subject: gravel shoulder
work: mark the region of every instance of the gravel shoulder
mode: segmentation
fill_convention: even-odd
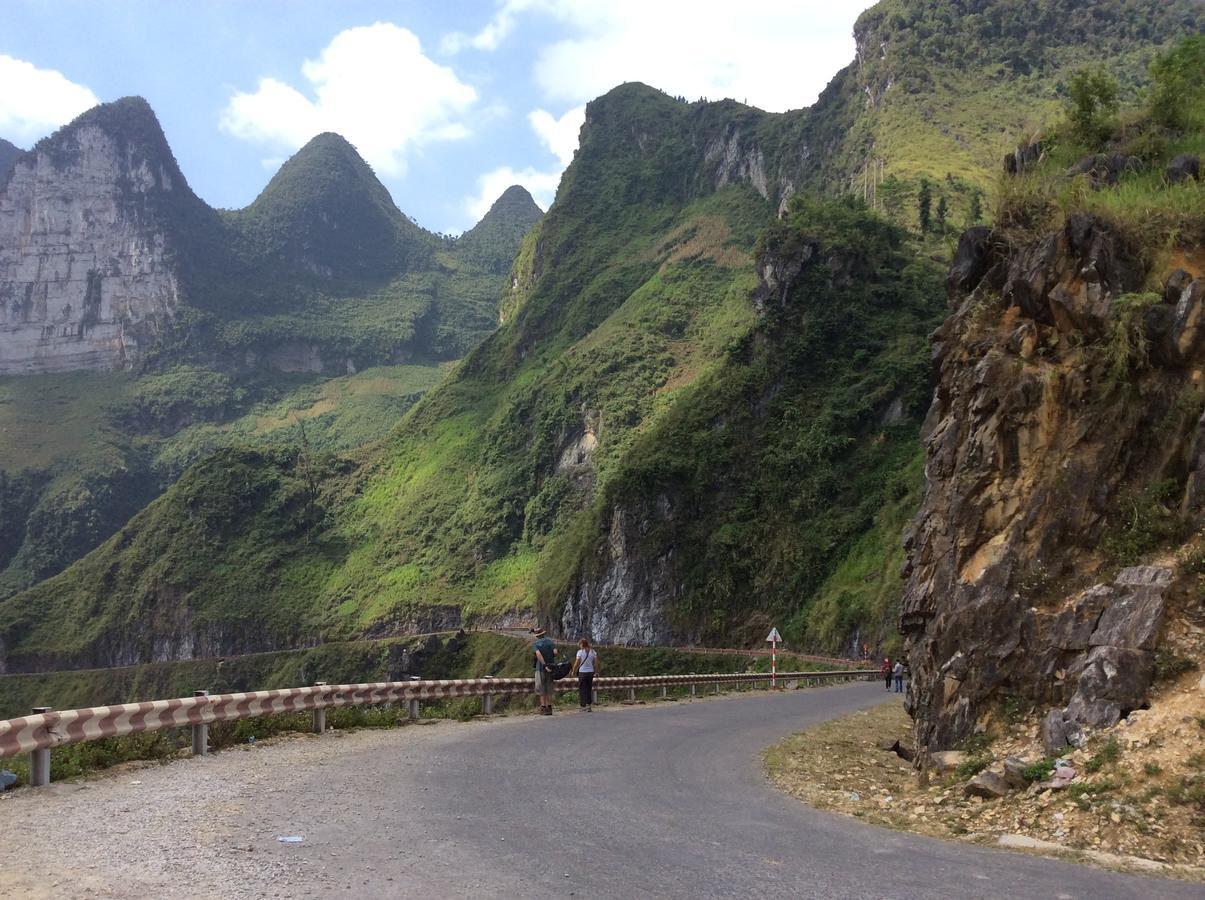
[[[897,699],[823,723],[773,745],[764,754],[771,780],[783,790],[811,806],[848,815],[866,822],[921,834],[991,846],[1008,845],[1124,871],[1160,874],[1205,883],[1205,834],[1195,822],[1198,810],[1168,801],[1166,787],[1193,770],[1190,761],[1201,756],[1201,726],[1186,713],[1192,694],[1172,688],[1165,691],[1158,708],[1136,714],[1115,740],[1120,755],[1093,772],[1084,764],[1108,735],[1097,736],[1084,751],[1068,751],[1079,771],[1077,791],[1017,791],[996,800],[964,795],[967,774],[934,774],[930,785],[920,786],[914,767],[880,744],[911,735],[911,723]],[[1036,740],[1036,724],[1023,721],[995,742],[995,755],[1013,754],[1031,760],[1043,757]]]

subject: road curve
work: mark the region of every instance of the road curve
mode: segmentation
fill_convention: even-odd
[[[0,835],[7,852],[0,888],[41,896],[165,896],[548,897],[617,898],[845,897],[1202,898],[1202,886],[1115,874],[1066,863],[893,832],[810,808],[768,786],[758,752],[779,737],[814,723],[883,701],[877,686],[854,684],[772,695],[760,694],[543,717],[520,717],[299,740],[246,753],[229,752],[38,794],[29,790],[0,804]],[[283,835],[302,836],[301,844],[278,843]]]

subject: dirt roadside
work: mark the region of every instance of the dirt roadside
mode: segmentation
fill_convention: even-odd
[[[921,787],[915,769],[895,753],[880,748],[880,743],[911,734],[910,721],[898,700],[808,729],[768,749],[763,757],[772,783],[808,804],[892,828],[987,845],[1009,846],[1138,873],[1156,873],[1205,883],[1205,811],[1199,799],[1205,780],[1205,726],[1197,675],[1165,688],[1153,709],[1138,712],[1110,732],[1093,736],[1086,745],[1067,754],[1078,773],[1073,790],[1019,790],[997,800],[965,795],[964,786],[982,760],[1014,754],[1036,762],[1044,757],[1037,739],[1037,720],[1021,719],[1009,726],[997,724],[975,744],[962,771],[933,776],[928,787]]]

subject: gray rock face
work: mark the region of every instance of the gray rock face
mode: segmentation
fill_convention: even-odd
[[[1069,744],[1064,721],[1064,712],[1060,709],[1052,709],[1045,716],[1040,727],[1040,734],[1044,748],[1048,755],[1054,755],[1061,754]]]
[[[587,636],[600,643],[638,645],[667,644],[694,638],[676,632],[671,625],[668,608],[680,586],[672,567],[673,548],[663,548],[650,558],[644,538],[657,521],[669,519],[671,512],[668,500],[660,498],[640,510],[617,508],[612,515],[609,538],[594,569],[600,576],[582,575],[566,600],[559,623],[560,633],[568,637]]]
[[[86,124],[74,129],[57,147],[47,147],[19,159],[0,197],[0,374],[54,372],[76,369],[111,369],[131,366],[148,339],[161,332],[173,315],[179,301],[179,286],[165,232],[149,213],[148,194],[185,189],[165,166],[154,166],[98,125]]]
[[[1125,494],[1160,476],[1168,459],[1186,460],[1187,478],[1181,508],[1190,517],[1205,509],[1205,421],[1196,430],[1179,426],[1155,445],[1146,439],[1171,412],[1205,357],[1205,318],[1194,281],[1181,288],[1174,308],[1166,302],[1152,304],[1173,348],[1151,355],[1140,399],[1104,395],[1105,366],[1080,356],[1073,348],[1104,341],[1114,325],[1116,297],[1140,289],[1143,273],[1131,249],[1101,221],[1073,215],[1062,229],[993,258],[989,236],[977,229],[965,238],[948,283],[955,312],[933,336],[940,379],[921,435],[926,447],[926,491],[920,512],[905,534],[906,562],[900,625],[907,638],[913,684],[908,703],[916,722],[918,743],[932,750],[953,746],[969,735],[989,704],[1009,693],[1057,708],[1044,730],[1052,753],[1083,726],[1098,727],[1146,703],[1172,572],[1160,567],[1125,568],[1117,578],[1068,595],[1052,589],[1064,578],[1077,580],[1101,565],[1097,542],[1106,528],[1120,527]]]

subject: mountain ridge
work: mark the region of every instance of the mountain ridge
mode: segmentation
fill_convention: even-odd
[[[645,85],[623,85],[589,104],[579,147],[548,213],[522,242],[502,302],[504,324],[470,352],[452,377],[424,397],[380,444],[343,456],[230,451],[201,463],[101,548],[59,575],[1,603],[6,665],[13,669],[136,662],[247,648],[252,622],[256,648],[538,617],[559,629],[630,641],[748,638],[774,620],[796,646],[897,648],[888,630],[899,595],[900,534],[920,490],[923,466],[918,433],[933,375],[925,337],[945,303],[935,262],[949,233],[900,228],[915,221],[914,199],[897,193],[897,210],[860,173],[895,108],[958,100],[956,136],[941,135],[940,117],[905,136],[921,167],[900,174],[943,177],[938,191],[991,180],[1012,132],[988,127],[965,156],[975,171],[945,179],[943,149],[1010,84],[1016,116],[1038,115],[1050,100],[1045,92],[1027,106],[1020,81],[970,77],[964,94],[893,79],[923,62],[927,44],[920,39],[877,98],[866,94],[868,59],[842,69],[814,109],[774,116],[730,101],[687,104]],[[933,37],[942,14],[1007,10],[1005,4],[948,2],[911,5],[891,33]],[[1046,89],[1084,51],[1051,35]],[[1126,77],[1157,44],[1131,39],[1121,64]],[[1166,24],[1166,6],[1144,2],[1118,6]],[[1199,3],[1170,6],[1199,16]]]

